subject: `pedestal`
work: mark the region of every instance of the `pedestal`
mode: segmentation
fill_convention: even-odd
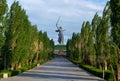
[[[3,73],[3,78],[8,78],[8,73]]]
[[[37,67],[41,66],[39,65],[41,64],[37,64]]]

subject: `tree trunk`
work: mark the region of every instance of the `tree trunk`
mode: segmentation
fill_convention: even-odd
[[[102,68],[100,61],[98,61],[98,66],[101,70]]]
[[[120,64],[117,64],[117,75],[118,81],[120,81]]]
[[[118,56],[117,67],[117,75],[118,81],[120,81],[120,49],[118,47],[118,54],[117,52]]]
[[[107,68],[107,61],[105,61],[104,64],[105,68],[104,66],[105,70],[107,70],[108,66]]]
[[[116,81],[116,74],[115,73],[112,65],[110,65],[112,72],[112,76],[113,74],[114,81]]]

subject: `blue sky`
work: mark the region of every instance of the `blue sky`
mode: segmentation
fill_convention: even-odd
[[[21,6],[26,10],[27,14],[29,17],[29,19],[32,23],[33,24],[37,25],[39,30],[46,31],[48,34],[49,38],[53,39],[55,42],[55,44],[58,44],[57,40],[58,38],[58,33],[55,32],[56,28],[56,23],[59,16],[61,16],[60,23],[59,21],[59,26],[61,26],[67,31],[64,31],[64,36],[65,42],[66,44],[67,39],[71,38],[73,32],[77,32],[76,33],[80,32],[82,22],[85,21],[91,21],[95,13],[98,12],[99,15],[102,15],[102,12],[107,1],[110,1],[108,0],[17,0],[19,1]],[[9,6],[15,1],[13,0],[7,0]]]

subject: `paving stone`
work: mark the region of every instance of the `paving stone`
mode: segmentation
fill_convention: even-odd
[[[19,75],[11,77],[7,79],[4,79],[0,80],[1,81],[106,81],[102,79],[93,75],[86,71],[81,68],[80,68],[69,61],[66,58],[62,57],[56,57],[56,58],[42,65],[38,66]]]

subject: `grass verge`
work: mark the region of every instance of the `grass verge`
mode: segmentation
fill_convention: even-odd
[[[6,73],[8,74],[8,77],[14,76],[22,73],[26,71],[35,67],[36,67],[37,63],[34,63],[30,65],[25,67],[20,68],[16,70],[1,70],[0,73],[0,79],[3,78],[3,74]],[[47,62],[48,61],[41,61],[40,64],[43,64]]]
[[[79,65],[79,67],[80,67],[91,73],[96,76],[101,77],[99,78],[103,78],[103,70],[97,68],[89,65],[81,64],[80,62],[69,59],[71,62],[77,65]],[[112,74],[113,73],[109,70],[105,70],[104,73],[105,74],[104,79],[108,81],[114,81]]]

